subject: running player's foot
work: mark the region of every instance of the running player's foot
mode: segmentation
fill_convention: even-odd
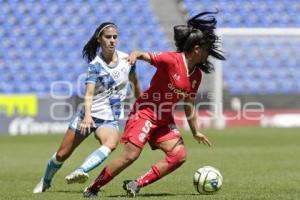
[[[44,192],[52,186],[48,183],[44,181],[43,182],[43,178],[35,187],[33,190],[33,193],[40,193]]]
[[[67,176],[65,178],[68,184],[79,183],[83,183],[87,181],[89,177],[90,176],[81,169],[78,169],[76,170]]]
[[[123,182],[123,189],[127,192],[127,196],[133,197],[137,197],[136,196],[139,192],[140,188],[137,183],[137,182],[130,180],[126,180],[124,181]]]
[[[83,197],[86,198],[97,198],[97,191],[92,190],[91,188],[87,187],[83,192]]]

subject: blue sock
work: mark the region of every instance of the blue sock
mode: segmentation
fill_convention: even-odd
[[[88,156],[84,162],[80,167],[84,172],[88,172],[90,171],[102,163],[108,156],[111,152],[111,149],[103,145],[98,149],[96,150]]]
[[[48,162],[45,173],[43,179],[43,180],[49,184],[51,184],[52,179],[55,174],[61,167],[63,163],[56,160],[56,152]]]

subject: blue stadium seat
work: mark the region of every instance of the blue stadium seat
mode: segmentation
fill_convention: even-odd
[[[81,56],[81,50],[97,26],[104,21],[114,21],[120,29],[120,36],[119,49],[126,52],[136,49],[140,49],[152,51],[165,51],[171,49],[160,26],[159,22],[147,0],[104,0],[100,2],[92,0],[81,0],[73,1],[61,0],[53,1],[15,0],[13,1],[1,1],[0,12],[0,78],[1,82],[0,91],[7,93],[14,92],[18,93],[33,92],[42,95],[49,93],[49,87],[53,81],[67,80],[72,81],[73,86],[77,84],[77,77],[86,72],[87,65]],[[300,41],[292,38],[277,38],[272,40],[268,37],[262,38],[231,37],[224,39],[224,49],[227,54],[227,61],[223,63],[225,84],[230,93],[239,94],[248,93],[255,94],[282,93],[286,94],[295,93],[300,93],[299,85],[300,75],[299,69],[300,61],[299,49]],[[219,8],[220,12],[218,16],[218,27],[300,27],[300,5],[298,0],[268,0],[264,1],[256,0],[249,1],[231,0],[217,0],[213,1],[205,0],[183,0],[190,16],[208,8]],[[143,89],[147,88],[155,69],[147,64],[138,63],[137,71]],[[39,75],[31,74],[38,71]],[[113,5],[114,11],[110,11]],[[36,85],[39,80],[41,84]],[[291,82],[283,82],[287,80]]]
[[[12,84],[12,82],[4,82],[4,81],[2,82],[1,80],[0,85],[0,93],[9,94],[11,94],[15,92],[15,86],[16,85]]]
[[[82,73],[86,73],[87,64],[82,58],[81,51],[85,43],[92,34],[95,28],[103,21],[112,21],[117,23],[120,28],[121,34],[120,49],[128,52],[137,48],[161,50],[169,48],[167,42],[163,42],[165,37],[159,28],[156,35],[151,34],[154,28],[158,28],[159,24],[146,0],[105,0],[100,3],[94,0],[84,1],[83,0],[73,1],[59,0],[54,2],[49,0],[39,1],[27,0],[29,1],[5,1],[0,8],[0,19],[1,25],[0,29],[1,43],[0,49],[2,62],[0,63],[10,68],[0,75],[0,80],[12,83],[12,87],[7,87],[6,92],[14,92],[18,93],[31,92],[35,92],[40,95],[47,93],[49,94],[49,88],[53,81],[71,81],[71,84],[76,85],[77,79]],[[144,30],[145,35],[138,35],[137,29]],[[15,71],[22,71],[17,78],[14,77]],[[17,45],[15,41],[17,37],[22,37]],[[134,34],[135,43],[131,42],[133,35]],[[63,92],[64,88],[58,88],[59,92]],[[111,6],[114,6],[114,12],[111,12]],[[145,37],[150,38],[144,43]],[[36,74],[31,74],[34,72],[39,72]],[[22,86],[19,81],[23,81]]]
[[[232,1],[222,0],[211,1],[207,0],[183,0],[183,2],[188,11],[189,15],[191,16],[199,12],[212,8],[216,8],[220,10],[220,20],[219,26],[224,27],[287,27],[285,26],[294,27],[300,27],[300,16],[297,14],[300,10],[299,1],[297,0],[281,1],[283,0],[263,1],[254,0],[250,1],[242,1],[236,0]]]
[[[18,86],[15,90],[14,92],[22,94],[31,93],[33,92],[29,84],[22,84],[18,85]]]

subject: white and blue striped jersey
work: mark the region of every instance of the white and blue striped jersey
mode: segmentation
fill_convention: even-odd
[[[120,51],[116,51],[118,60],[114,66],[108,66],[104,60],[98,55],[91,61],[89,66],[86,80],[86,84],[90,83],[95,85],[95,89],[92,102],[91,113],[92,117],[93,117],[105,120],[117,120],[124,117],[124,107],[123,103],[126,97],[129,88],[129,78],[128,78],[131,68],[125,58],[129,55]]]

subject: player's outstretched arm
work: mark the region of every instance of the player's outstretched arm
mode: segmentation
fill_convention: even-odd
[[[129,75],[129,79],[132,84],[133,84],[132,86],[134,89],[134,94],[135,98],[138,98],[141,93],[141,90],[138,78],[137,79],[137,75],[134,71],[134,73],[130,73]]]
[[[186,97],[184,101],[184,108],[188,123],[194,138],[200,143],[202,143],[206,145],[211,146],[211,143],[206,136],[199,131],[197,129],[197,118],[194,103],[195,105],[195,98],[187,97]]]
[[[91,114],[91,110],[93,95],[95,87],[95,85],[93,84],[87,84],[86,87],[86,91],[84,99],[85,115],[81,123],[80,124],[80,130],[81,134],[85,135],[86,133],[87,128],[90,133],[90,127],[95,127],[95,123],[92,118]]]
[[[133,65],[136,61],[137,60],[143,60],[149,63],[150,63],[151,59],[150,55],[148,54],[150,53],[139,51],[132,51],[127,58],[128,63],[131,65]]]

